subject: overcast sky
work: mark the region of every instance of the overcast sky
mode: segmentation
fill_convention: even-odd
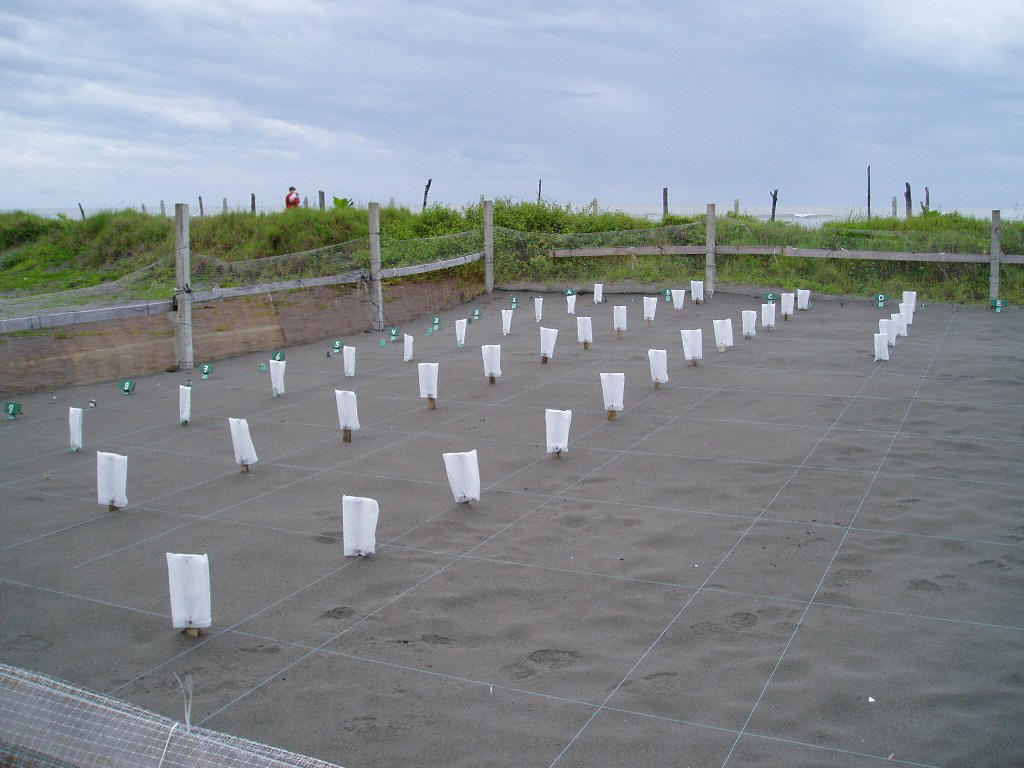
[[[338,196],[419,206],[427,178],[433,178],[429,201],[460,206],[480,196],[535,200],[540,178],[545,199],[582,206],[597,198],[601,207],[661,211],[661,188],[668,185],[673,212],[703,210],[705,202],[755,209],[770,205],[769,190],[780,188],[780,210],[865,207],[866,165],[872,165],[873,210],[886,210],[909,180],[917,203],[929,185],[933,207],[949,210],[1002,208],[1004,219],[1024,214],[1024,2],[953,0],[751,0],[744,2],[464,2],[268,0],[89,0],[4,0],[0,11],[0,208],[157,207],[160,201],[248,206],[250,191],[266,209],[280,206],[290,183],[313,201],[319,188]]]

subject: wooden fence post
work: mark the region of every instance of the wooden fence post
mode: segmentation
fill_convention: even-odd
[[[663,219],[669,215],[668,188],[667,186],[663,188]]]
[[[707,203],[706,226],[706,272],[705,276],[706,288],[709,296],[713,295],[715,290],[716,264],[715,244],[716,234],[715,203]]]
[[[734,201],[733,212],[735,216],[739,217],[740,207],[740,202],[737,197]]]
[[[485,289],[488,294],[493,293],[494,283],[494,248],[493,215],[494,210],[493,201],[485,200],[483,203],[483,226],[484,248],[485,274]]]
[[[912,205],[912,201],[911,188],[909,182],[905,182],[905,189],[904,193],[905,201],[905,211],[906,219],[908,220],[913,216]]]
[[[80,211],[81,219],[84,221],[86,217],[82,204],[79,201],[78,206],[78,207]]]
[[[190,282],[190,214],[188,204],[178,203],[175,206],[176,230],[176,246],[175,257],[177,314],[174,339],[177,363],[180,370],[191,370],[194,365],[192,329],[192,298]]]
[[[325,211],[325,191],[319,189],[318,193],[319,197],[319,207],[320,211]]]
[[[370,266],[370,276],[371,280],[370,295],[372,316],[371,320],[374,331],[384,331],[381,261],[380,204],[376,202],[369,202],[368,207]]]
[[[892,218],[897,218],[897,196],[893,196],[891,201],[892,209]]]
[[[204,217],[204,210],[203,201],[201,196],[198,196],[199,209],[201,218],[203,215]],[[176,216],[177,214],[177,203],[176,205]]]
[[[251,202],[250,200],[251,208],[251,213],[254,214],[256,213],[256,198],[255,193],[251,193]]]
[[[163,199],[160,202],[160,212],[162,217],[166,217],[165,203]]]
[[[222,211],[224,214],[228,213],[228,201],[226,197],[224,197],[222,201]]]
[[[1000,210],[992,209],[991,234],[990,263],[990,276],[989,295],[990,301],[999,298],[1000,268],[1001,244],[1001,233]]]
[[[867,167],[867,218],[870,219],[871,217],[871,167],[869,164]]]
[[[776,220],[776,211],[778,196],[778,188],[775,188],[770,194],[772,201],[772,205],[770,217],[770,221],[773,222]]]

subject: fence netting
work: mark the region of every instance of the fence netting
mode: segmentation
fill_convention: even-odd
[[[250,766],[254,768],[338,768],[332,764],[226,734],[178,722],[127,703],[26,670],[0,664],[0,765],[16,768],[75,768],[89,766],[108,766],[115,768],[200,768],[207,766]]]

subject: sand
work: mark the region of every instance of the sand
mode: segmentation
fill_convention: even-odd
[[[192,423],[177,423],[179,373],[142,377],[128,396],[113,382],[22,396],[24,415],[0,425],[0,659],[121,698],[171,717],[184,717],[174,672],[195,680],[193,722],[347,766],[1017,765],[1024,763],[1024,601],[1024,386],[1021,312],[924,303],[887,363],[873,363],[871,338],[884,311],[869,301],[812,296],[812,308],[719,354],[711,322],[760,306],[760,296],[722,293],[677,313],[662,299],[652,326],[644,328],[641,297],[607,293],[607,304],[581,294],[575,312],[594,318],[594,343],[584,351],[560,295],[545,295],[543,323],[535,322],[530,293],[520,292],[510,336],[502,336],[499,309],[510,307],[510,293],[500,292],[443,314],[439,332],[427,336],[428,317],[401,329],[415,336],[415,361],[402,363],[402,343],[378,346],[379,333],[346,338],[358,351],[357,376],[345,379],[340,355],[326,358],[328,342],[287,349],[286,395],[273,398],[264,354],[217,361],[208,381],[193,372]],[[213,627],[195,640],[171,629],[164,552],[209,553],[213,588]],[[342,557],[341,495],[374,497],[381,504],[375,557]],[[113,513],[96,504],[96,450],[128,455],[128,507]],[[454,504],[440,454],[477,449],[483,490],[480,502]],[[558,459],[545,454],[544,408],[573,409],[569,451]],[[260,463],[243,475],[233,461],[227,417],[247,418]],[[337,424],[334,388],[357,392],[361,427],[347,445]],[[604,411],[599,372],[625,372],[625,409],[611,422]],[[415,362],[440,362],[437,410],[419,398]],[[694,368],[682,360],[680,328],[704,329],[704,360]],[[68,451],[67,406],[85,407],[82,454]],[[669,382],[656,391],[650,378],[647,349],[668,349]],[[491,386],[483,372],[480,344],[501,344],[502,376]],[[539,325],[560,329],[553,359],[540,364]],[[629,305],[628,332],[616,338],[611,307]],[[453,321],[481,309],[458,350]]]

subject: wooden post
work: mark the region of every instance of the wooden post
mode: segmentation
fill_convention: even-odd
[[[999,298],[1000,276],[1001,236],[1000,210],[994,209],[992,212],[991,235],[990,262],[990,277],[989,294],[990,301]]]
[[[373,329],[377,331],[384,331],[381,261],[380,214],[379,203],[371,201],[368,205],[371,291],[370,297],[372,316],[371,320]]]
[[[607,420],[610,421],[615,420],[617,412],[613,410],[608,410],[607,413]]]
[[[166,217],[166,213],[164,200],[160,200],[160,212],[161,216]]]
[[[733,212],[734,216],[739,216],[740,208],[740,202],[737,197],[734,201]]]
[[[226,197],[225,196],[222,200],[222,211],[224,214],[228,213],[228,201]]]
[[[494,285],[494,237],[493,222],[494,206],[493,201],[485,200],[482,204],[485,272],[485,289],[488,294],[493,293]]]
[[[352,443],[352,437],[351,428],[345,427],[343,430],[343,443]]]
[[[200,214],[201,217],[204,216],[204,210],[203,201],[201,196],[198,196],[198,199]]]
[[[489,384],[494,385],[496,382],[496,378],[493,374],[488,377],[489,379]]]
[[[776,188],[770,193],[772,201],[772,206],[771,210],[770,221],[773,222],[776,220],[776,209],[778,197],[778,189]]]
[[[924,212],[930,211],[930,193],[929,188],[926,186],[924,187],[925,195]]]
[[[713,295],[715,288],[716,264],[715,246],[716,230],[715,207],[714,203],[707,204],[706,225],[706,261],[705,288],[708,295]]]
[[[325,191],[319,189],[318,193],[319,201],[319,211],[325,211]]]
[[[867,218],[870,219],[871,217],[871,167],[869,164],[867,167]]]
[[[542,200],[541,194],[542,184],[542,179],[538,179],[538,184],[537,203],[540,204]]]
[[[254,191],[251,195],[250,202],[251,213],[254,214],[256,213],[256,197]]]
[[[145,216],[147,213],[145,203],[142,203],[141,206],[141,211]]]
[[[432,182],[432,178],[428,178],[428,180],[425,186],[423,197],[422,211],[425,211],[427,207],[428,192]]]
[[[176,229],[176,247],[175,258],[177,315],[174,334],[176,358],[179,370],[191,370],[194,365],[192,329],[192,296],[190,282],[190,221],[188,204],[178,203],[175,207]]]
[[[663,188],[663,219],[668,217],[669,213],[668,190],[667,186]]]
[[[307,196],[303,198],[303,207],[307,209],[309,208],[309,203],[308,196]]]
[[[82,205],[79,201],[78,206],[80,211],[81,219],[85,220],[86,216]]]
[[[590,346],[590,342],[588,341],[584,341],[583,344],[583,349],[585,350],[589,350]]]
[[[905,201],[905,209],[906,219],[909,220],[912,216],[912,201],[911,188],[909,182],[905,182],[905,189],[904,193]]]
[[[892,218],[896,218],[897,214],[897,197],[893,196],[891,201],[892,211]]]
[[[436,398],[432,397],[427,397],[428,410],[436,410]]]
[[[189,637],[195,638],[200,636],[200,629],[197,627],[187,627],[185,630],[185,634]]]

